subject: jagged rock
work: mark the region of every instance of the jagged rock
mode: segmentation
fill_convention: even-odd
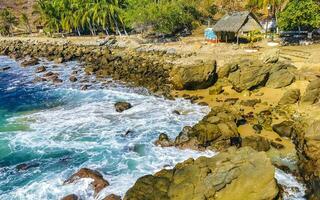
[[[24,171],[28,170],[32,168],[38,167],[40,164],[38,163],[22,163],[24,164],[20,164],[16,166],[16,169],[19,171]]]
[[[317,80],[312,81],[308,86],[304,95],[301,100],[301,103],[309,105],[319,102],[320,98],[320,79],[315,79]]]
[[[298,89],[291,89],[284,93],[284,94],[280,100],[278,104],[281,105],[283,105],[294,104],[298,102],[300,98],[300,90]]]
[[[41,73],[46,71],[46,67],[45,66],[41,66],[36,69],[36,73]]]
[[[71,195],[68,195],[62,198],[61,200],[80,200],[78,196],[74,194],[69,194]]]
[[[168,135],[164,133],[161,133],[158,138],[158,140],[154,143],[157,145],[162,147],[166,147],[173,146],[173,142],[169,139]]]
[[[220,82],[218,81],[219,82],[215,83],[215,85],[209,89],[209,95],[216,95],[220,94],[224,91],[223,88],[224,85]]]
[[[124,102],[118,102],[115,104],[115,108],[117,112],[122,112],[131,108],[132,108],[132,105],[130,103]]]
[[[108,186],[109,186],[109,184],[98,171],[89,169],[87,168],[83,168],[78,171],[78,172],[74,174],[65,181],[64,184],[69,184],[74,182],[82,178],[89,178],[93,179],[93,182],[91,184],[95,192],[95,194],[97,194],[103,189]]]
[[[193,66],[189,66],[175,67],[170,73],[170,80],[173,85],[174,85],[175,89],[180,90],[186,89],[189,90],[202,89],[207,88],[213,85],[215,82],[217,78],[216,70],[217,66],[215,61],[213,65],[203,64],[201,64]]]
[[[234,199],[259,200],[264,199],[276,199],[279,192],[277,184],[274,177],[276,169],[272,166],[271,162],[264,152],[257,152],[248,147],[237,149],[233,148],[228,149],[228,151],[220,153],[212,158],[202,157],[196,160],[190,159],[182,163],[177,164],[173,170],[162,170],[154,175],[149,175],[139,178],[133,187],[129,189],[125,195],[124,200],[138,200],[147,199],[151,200],[162,199],[180,200],[203,199],[225,200]]]
[[[293,121],[284,121],[278,124],[273,125],[272,127],[273,131],[277,133],[278,135],[282,137],[286,137],[290,138],[291,136],[295,134],[294,123]]]
[[[231,111],[223,107],[214,107],[209,114],[202,119],[199,123],[192,127],[188,127],[184,128],[175,141],[175,145],[184,147],[185,146],[197,146],[201,148],[206,148],[208,147],[219,150],[224,149],[230,147],[230,137],[238,137],[239,135],[236,122],[238,116],[234,115]]]
[[[21,66],[25,67],[30,66],[36,65],[39,64],[39,59],[35,58],[31,58],[27,60],[26,60],[21,63]]]
[[[264,137],[262,137],[258,135],[254,135],[252,136],[247,136],[242,138],[242,146],[248,146],[256,150],[257,151],[268,151],[270,148],[270,142]]]
[[[102,200],[121,200],[121,196],[116,195],[112,194],[111,194],[107,196]]]
[[[59,64],[63,63],[64,62],[64,58],[62,57],[58,57],[54,59],[54,63]]]

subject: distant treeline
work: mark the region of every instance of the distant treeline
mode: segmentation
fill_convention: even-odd
[[[280,28],[284,30],[293,29],[300,27],[309,27],[314,28],[320,26],[320,9],[319,0],[244,0],[240,1],[228,0],[36,0],[33,15],[36,19],[33,23],[43,28],[45,32],[49,34],[56,33],[87,35],[96,35],[100,33],[111,34],[127,34],[128,31],[141,32],[150,32],[162,34],[175,34],[185,30],[191,30],[213,18],[217,13],[222,14],[227,12],[246,9],[254,11],[265,17],[266,13],[270,16],[276,17],[279,21]],[[26,30],[26,32],[31,32],[30,20],[27,15],[22,14],[18,20],[8,9],[4,9],[0,11],[0,35],[10,35],[13,28],[18,24]]]

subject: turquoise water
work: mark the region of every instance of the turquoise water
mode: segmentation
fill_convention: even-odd
[[[40,65],[48,66],[48,71],[58,72],[65,83],[58,85],[53,85],[49,83],[32,83],[36,66],[25,68],[21,68],[18,63],[6,57],[0,57],[0,69],[6,66],[12,67],[8,71],[0,72],[0,200],[57,200],[68,194],[74,193],[87,200],[100,199],[111,193],[122,195],[133,185],[137,178],[147,174],[153,173],[165,167],[172,167],[177,163],[192,157],[196,158],[202,155],[213,156],[215,152],[197,152],[189,150],[180,150],[173,148],[164,148],[156,147],[153,143],[160,133],[164,132],[173,138],[177,135],[184,126],[194,124],[202,118],[208,112],[208,108],[195,105],[183,100],[170,101],[152,96],[144,88],[128,88],[107,79],[96,82],[95,77],[83,77],[81,70],[77,74],[79,83],[72,83],[67,80],[74,69],[79,69],[79,63],[71,62],[57,66],[44,60]],[[63,185],[63,181],[82,167],[86,167],[98,170],[111,184],[94,199],[93,190],[89,187],[91,179],[84,179],[69,185]],[[291,175],[277,169],[275,177],[282,185],[286,185],[287,194],[284,199],[289,200],[304,199],[304,186]],[[115,112],[114,105],[118,101],[129,101],[134,107],[122,113]],[[31,167],[24,171],[16,169],[19,164],[26,164]],[[92,85],[88,91],[79,90],[84,84]],[[173,110],[178,110],[185,114],[181,115],[173,114]],[[125,136],[127,130],[131,131],[129,135]]]
[[[212,152],[199,153],[192,151],[184,151],[171,148],[163,149],[152,144],[160,133],[165,132],[174,138],[185,125],[192,125],[199,120],[208,112],[208,108],[193,105],[184,100],[170,101],[149,95],[145,90],[140,88],[132,89],[105,80],[105,84],[95,84],[87,91],[80,91],[81,83],[71,83],[67,80],[71,72],[79,64],[74,61],[57,67],[45,61],[41,64],[48,66],[49,70],[59,72],[64,81],[62,85],[57,86],[46,83],[36,84],[32,83],[35,67],[21,68],[18,63],[5,57],[0,57],[0,67],[11,66],[10,70],[0,73],[0,199],[59,199],[67,194],[74,193],[80,195],[85,199],[93,199],[93,191],[89,186],[90,180],[85,179],[71,185],[63,185],[63,181],[82,167],[94,168],[101,172],[111,185],[99,194],[101,198],[110,193],[122,195],[139,177],[156,171],[166,166],[171,166],[190,157],[197,157],[201,155],[213,155]],[[114,103],[120,100],[128,101],[133,104],[134,108],[122,113],[116,113],[114,109]],[[26,164],[32,167],[24,171],[16,169],[19,164]],[[187,114],[179,116],[171,113],[175,110],[180,110]],[[129,130],[133,132],[128,136],[123,135]],[[89,82],[95,82],[94,77],[89,77]],[[80,71],[77,78],[82,79]]]

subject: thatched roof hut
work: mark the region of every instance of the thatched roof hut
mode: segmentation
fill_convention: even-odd
[[[252,13],[248,11],[244,11],[242,12],[235,12],[228,14],[227,14],[223,17],[213,26],[213,30],[219,35],[219,39],[227,39],[231,40],[233,39],[240,34],[247,33],[253,31],[260,31],[263,29],[259,21],[256,16]]]

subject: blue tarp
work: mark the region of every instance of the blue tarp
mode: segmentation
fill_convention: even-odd
[[[213,30],[212,28],[207,28],[206,30],[205,28],[205,31],[204,35],[207,40],[216,40],[217,39],[217,35],[216,34]]]

